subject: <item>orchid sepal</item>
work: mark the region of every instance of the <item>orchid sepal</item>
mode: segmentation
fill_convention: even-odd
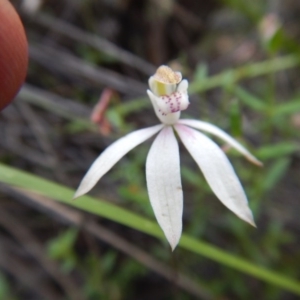
[[[181,112],[189,106],[188,89],[188,80],[182,80],[181,72],[175,72],[166,66],[161,66],[154,75],[149,78],[149,89],[147,93],[153,106],[155,113],[162,124],[155,126],[135,131],[118,140],[106,149],[95,161],[83,179],[75,195],[78,197],[88,192],[106,172],[129,151],[152,136],[158,133],[148,153],[146,164],[146,176],[149,198],[156,218],[173,251],[180,240],[182,228],[183,197],[180,174],[179,155],[179,149],[174,130],[177,132],[178,136],[201,170],[207,182],[219,200],[240,218],[255,227],[254,219],[242,186],[223,150],[213,141],[204,135],[203,132],[215,135],[244,155],[248,160],[260,166],[263,164],[251,154],[247,149],[221,129],[207,122],[185,119],[179,120]]]

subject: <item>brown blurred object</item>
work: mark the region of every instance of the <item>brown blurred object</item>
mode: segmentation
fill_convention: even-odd
[[[279,18],[276,14],[272,13],[270,13],[263,18],[259,25],[259,31],[261,35],[261,38],[265,41],[270,40],[282,26]]]
[[[105,113],[108,107],[108,106],[112,99],[115,94],[115,93],[112,89],[106,88],[106,90],[105,88],[100,96],[99,100],[95,106],[90,117],[91,121],[99,126],[99,130],[102,135],[107,136],[109,135],[111,131],[111,127],[109,122],[107,118],[105,117]]]
[[[300,112],[298,113],[296,113],[291,116],[291,122],[293,126],[300,129]]]
[[[30,15],[34,14],[38,12],[43,3],[43,1],[41,0],[23,0],[21,6],[22,11]]]
[[[8,0],[0,0],[0,77],[0,110],[1,110],[10,103],[18,91],[26,76],[28,60],[28,47],[24,29],[19,17],[14,8]]]

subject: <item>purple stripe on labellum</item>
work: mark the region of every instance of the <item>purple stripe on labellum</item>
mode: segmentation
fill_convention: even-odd
[[[186,93],[180,92],[176,91],[178,92],[175,92],[170,95],[165,95],[157,98],[160,100],[157,104],[159,108],[159,111],[163,113],[164,114],[174,113],[183,110],[187,108],[189,104],[188,97]]]

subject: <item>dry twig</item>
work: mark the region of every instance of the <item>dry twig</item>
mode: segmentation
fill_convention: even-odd
[[[61,295],[53,289],[53,288],[44,278],[38,268],[32,265],[28,266],[23,260],[19,259],[19,256],[12,254],[19,250],[19,245],[15,245],[12,241],[1,234],[0,237],[1,241],[0,250],[0,268],[15,278],[19,282],[21,283],[21,286],[25,286],[39,296],[39,299],[48,300],[55,300],[59,299]]]
[[[115,72],[101,67],[97,67],[73,55],[62,48],[59,50],[50,46],[42,45],[36,46],[30,45],[29,50],[30,58],[36,61],[51,71],[58,73],[68,78],[74,79],[74,81],[83,80],[87,85],[99,88],[99,85],[104,85],[129,95],[139,95],[144,94],[147,88],[146,85],[136,80],[126,77]]]
[[[145,251],[139,248],[113,232],[94,222],[86,218],[84,214],[74,209],[65,206],[61,204],[32,192],[17,188],[5,188],[6,192],[10,192],[15,196],[21,197],[26,204],[49,214],[54,215],[62,221],[78,226],[89,233],[136,260],[151,270],[168,280],[172,282],[182,289],[193,295],[205,300],[213,298],[210,292],[199,284],[197,284],[185,275],[181,273],[176,274],[176,278],[174,282],[174,271],[169,267],[158,261]],[[4,187],[0,185],[2,191]]]
[[[85,299],[77,285],[61,272],[58,265],[55,261],[51,260],[45,255],[45,251],[41,245],[31,233],[28,228],[24,226],[11,214],[2,207],[0,211],[0,222],[1,226],[5,228],[23,247],[26,251],[36,259],[48,273],[62,288],[71,299],[77,300],[81,300]]]
[[[36,15],[32,20],[38,24],[46,27],[51,30],[73,39],[77,42],[88,45],[112,57],[121,62],[137,69],[143,73],[147,75],[152,75],[155,71],[155,67],[149,63],[145,61],[139,57],[129,52],[118,47],[112,43],[100,37],[85,31],[66,22],[60,19],[56,18],[50,16],[45,14],[40,13]]]

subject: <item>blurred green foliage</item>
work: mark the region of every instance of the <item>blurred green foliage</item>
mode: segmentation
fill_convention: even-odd
[[[11,291],[12,287],[11,287],[9,282],[5,276],[1,272],[0,275],[0,299],[15,300],[18,298],[14,297],[12,292]]]

